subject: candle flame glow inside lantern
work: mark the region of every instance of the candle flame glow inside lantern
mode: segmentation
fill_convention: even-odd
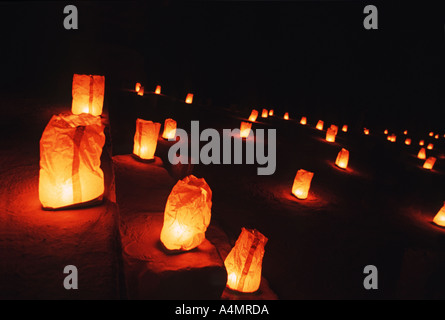
[[[144,88],[142,85],[137,93],[139,96],[143,96],[144,94]]]
[[[428,157],[430,158],[426,159],[425,164],[424,162],[423,168],[428,170],[432,170],[436,161],[436,158],[434,157]]]
[[[335,142],[335,136],[336,138],[335,132],[332,128],[328,128],[326,132],[326,141],[329,142]]]
[[[444,227],[445,227],[445,203],[444,205],[436,215],[433,220],[433,224],[434,223],[439,226]]]
[[[160,239],[164,246],[169,250],[175,250],[188,251],[193,249],[200,245],[204,240],[206,231],[211,219],[212,193],[211,189],[203,178],[199,179],[192,174],[181,180],[179,180],[173,188],[167,200],[164,215],[163,227],[160,235]]]
[[[343,132],[347,132],[348,130],[348,126],[347,125],[343,125],[342,130]]]
[[[429,144],[428,144],[427,148],[428,150],[432,150],[434,147],[435,146],[431,143]]]
[[[349,151],[343,148],[342,148],[337,157],[336,160],[335,164],[339,167],[343,169],[346,169],[348,165],[349,157]]]
[[[283,118],[286,120],[289,120],[289,115],[287,111],[286,113],[285,113]]]
[[[155,94],[161,94],[161,86],[159,85],[157,85],[155,90]]]
[[[102,197],[104,190],[104,176],[101,167],[100,169],[102,149],[105,142],[104,127],[99,117],[88,114],[70,115],[61,114],[53,116],[45,128],[40,141],[39,199],[44,208],[56,209],[89,202]]]
[[[268,112],[265,108],[264,110],[263,108],[261,117],[263,118],[267,118],[268,116]]]
[[[324,124],[325,123],[321,120],[319,120],[316,126],[316,129],[321,130],[323,130]]]
[[[307,124],[307,118],[303,116],[300,121],[300,124],[305,125]]]
[[[258,116],[258,111],[254,109],[253,109],[249,117],[249,121],[254,122],[255,122]]]
[[[190,104],[192,104],[193,100],[193,95],[192,93],[188,93],[185,100],[185,103]]]
[[[419,143],[420,146],[424,146],[425,143],[424,140],[420,140]]]
[[[158,137],[161,125],[160,123],[154,123],[154,122],[141,119],[136,119],[136,130],[134,138],[134,143],[133,154],[144,160],[150,160],[154,159],[154,155],[156,150]]]
[[[240,137],[243,138],[247,138],[249,136],[251,129],[252,123],[248,122],[241,122],[240,131]]]
[[[314,173],[307,171],[303,169],[299,169],[295,177],[292,189],[292,194],[296,196],[297,198],[302,200],[307,199],[312,179],[314,175]]]
[[[272,109],[270,110],[269,111],[269,116],[273,116],[274,114],[274,110]]]
[[[252,230],[243,228],[235,244],[235,245],[229,253],[224,262],[228,274],[227,281],[227,287],[238,292],[251,293],[257,291],[261,285],[262,263],[263,257],[265,252],[264,248],[268,240],[265,236],[255,229]]]
[[[135,87],[135,91],[138,92],[139,92],[140,88],[141,88],[141,84],[140,83],[136,83]]]
[[[364,133],[365,135],[369,135],[370,131],[368,130],[370,129],[364,128]]]
[[[426,160],[426,152],[425,148],[421,148],[419,151],[418,156],[417,155],[418,159],[424,160],[425,158]]]
[[[176,135],[176,130],[177,124],[175,120],[169,118],[165,120],[164,126],[164,130],[162,136],[162,138],[167,139],[174,139]]]
[[[405,144],[407,145],[411,145],[411,140],[412,139],[408,138],[405,140]]]
[[[97,75],[84,75],[74,74],[73,78],[72,87],[72,113],[75,114],[88,113],[97,116],[101,115],[103,106],[105,85],[105,77]]]

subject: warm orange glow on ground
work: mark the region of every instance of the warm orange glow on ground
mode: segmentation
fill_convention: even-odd
[[[154,159],[154,155],[156,150],[158,137],[161,125],[160,123],[154,123],[154,122],[141,119],[137,119],[136,124],[136,130],[134,138],[134,146],[133,153],[140,158],[146,160],[150,160]]]
[[[337,156],[335,164],[339,167],[343,169],[346,169],[348,165],[349,157],[349,151],[343,148],[342,149]]]
[[[319,120],[316,126],[316,129],[321,130],[323,130],[324,124],[325,123],[321,120]]]
[[[247,138],[249,136],[251,129],[252,123],[248,122],[241,122],[240,131],[240,137],[243,138]]]
[[[185,100],[185,103],[190,104],[192,104],[193,100],[193,95],[192,93],[188,93]]]
[[[292,194],[294,194],[297,198],[302,200],[307,199],[312,179],[314,175],[314,173],[307,171],[303,169],[299,169],[295,177],[292,189]]]
[[[162,136],[162,138],[167,139],[174,139],[176,135],[176,130],[177,124],[175,120],[169,118],[165,120],[164,126],[164,130]]]
[[[424,162],[423,168],[428,170],[432,170],[436,161],[436,158],[434,157],[428,157],[430,158],[426,159],[425,164]]]
[[[257,120],[258,114],[259,114],[257,110],[253,109],[249,117],[249,121],[254,122]]]
[[[433,224],[434,223],[439,226],[444,227],[445,227],[445,204],[436,215],[433,220]]]
[[[268,240],[268,239],[257,230],[242,229],[241,233],[232,249],[224,261],[228,276],[226,286],[231,289],[241,292],[248,293],[254,292],[258,290],[261,284],[262,262],[265,250],[264,248]]]
[[[155,90],[155,94],[161,94],[161,86],[159,85],[157,85]]]

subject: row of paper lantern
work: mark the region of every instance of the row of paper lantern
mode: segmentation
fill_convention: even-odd
[[[102,198],[104,193],[104,174],[100,167],[102,150],[105,142],[104,127],[101,118],[104,94],[105,76],[73,75],[73,97],[71,114],[54,115],[44,129],[40,142],[39,198],[44,209],[61,209],[89,203]],[[168,250],[190,251],[200,245],[204,240],[206,231],[211,219],[212,191],[204,179],[189,175],[175,184],[168,198],[164,213],[164,221],[159,239]],[[227,272],[227,286],[231,289],[243,292],[256,292],[261,284],[262,262],[267,238],[257,230],[242,228],[240,235],[224,262]],[[144,160],[153,160],[161,124],[137,118],[133,154]],[[163,138],[168,139],[175,137],[176,123],[173,119],[165,119]]]
[[[300,168],[295,176],[292,188],[292,194],[296,197],[301,200],[307,199],[314,173]],[[342,148],[338,154],[334,164],[341,169],[346,169],[349,161],[349,151],[343,148]],[[426,151],[424,147],[419,151],[418,158],[421,159],[427,159],[422,167],[428,170],[432,170],[437,158],[434,157],[426,158]],[[335,125],[331,125],[326,131],[326,142],[335,142],[335,138],[338,133],[338,127]],[[249,136],[252,124],[251,122],[241,121],[240,134],[241,138],[246,138]],[[444,206],[435,217],[433,221],[436,224],[445,227],[445,204]],[[257,110],[253,109],[249,117],[249,121],[255,122],[259,114]],[[267,112],[267,109],[262,109],[262,117],[266,118],[274,113],[272,112]],[[323,130],[324,124],[323,120],[319,120],[316,125],[316,129]],[[307,118],[303,116],[300,121],[300,124],[305,125],[307,124]],[[343,133],[348,131],[348,125],[343,125],[342,129]],[[283,117],[285,120],[289,120],[289,114],[286,112]],[[365,136],[370,134],[369,129],[365,128],[364,131]],[[396,137],[392,133],[390,140],[394,142]],[[431,150],[433,148],[433,144],[429,144],[427,148]],[[423,139],[419,144],[424,145]],[[385,130],[384,134],[388,134],[388,130]],[[408,135],[407,130],[403,134]],[[435,135],[431,131],[430,136]],[[407,145],[411,144],[406,141]]]
[[[135,88],[136,93],[140,96],[143,96],[145,91],[144,86],[141,85],[141,83],[136,83]],[[185,103],[188,104],[192,104],[193,100],[193,93],[188,93],[185,99]],[[159,85],[157,85],[154,92],[156,94],[161,94],[161,86]]]

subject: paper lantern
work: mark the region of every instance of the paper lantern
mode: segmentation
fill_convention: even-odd
[[[286,113],[285,113],[283,118],[286,120],[289,120],[289,115],[287,111]]]
[[[192,104],[193,100],[193,95],[192,93],[188,93],[185,100],[185,103],[190,104]]]
[[[408,138],[405,140],[405,144],[407,145],[411,145],[411,141],[412,142],[410,138]]]
[[[335,132],[332,128],[328,128],[326,132],[326,141],[331,142],[335,142],[335,138],[336,136]]]
[[[155,94],[161,94],[161,86],[159,85],[157,85],[155,90]]]
[[[269,116],[273,116],[274,114],[274,110],[272,109],[270,110],[269,111]]]
[[[342,148],[337,157],[336,160],[335,164],[339,167],[343,169],[346,169],[348,165],[349,157],[349,151],[343,148]]]
[[[162,138],[167,139],[174,139],[176,135],[176,130],[177,124],[175,120],[169,118],[165,120],[164,126],[164,130],[162,136]]]
[[[435,136],[434,135],[434,132],[430,132],[429,135],[431,137]]]
[[[255,122],[258,116],[258,111],[254,109],[253,109],[249,117],[249,121],[254,122]]]
[[[428,150],[432,150],[434,147],[435,146],[431,143],[429,144],[428,144],[427,148]]]
[[[388,130],[386,128],[384,131],[385,136],[386,135],[388,134]]]
[[[263,108],[261,117],[263,118],[267,118],[268,116],[268,112],[265,108],[264,110]]]
[[[444,205],[436,215],[433,220],[433,224],[434,223],[439,226],[444,227],[445,227],[445,203]]]
[[[319,120],[316,126],[316,129],[321,130],[323,130],[324,124],[325,123],[321,120]]]
[[[203,178],[199,179],[192,174],[181,180],[179,180],[173,188],[167,200],[164,215],[164,221],[160,236],[160,240],[167,249],[186,251],[194,249],[204,241],[206,231],[211,219],[212,193],[211,189]]]
[[[347,125],[343,125],[342,130],[343,132],[347,132],[348,130],[348,126]]]
[[[423,168],[428,170],[432,170],[436,161],[436,158],[434,157],[428,157],[430,158],[426,159],[425,164],[424,162]]]
[[[143,96],[144,94],[144,88],[142,85],[137,93],[139,96]]]
[[[330,127],[332,131],[333,130],[335,135],[339,134],[338,133],[338,126],[332,124]]]
[[[392,135],[388,135],[387,138],[390,142],[396,142],[396,135],[394,134],[390,134]]]
[[[232,249],[227,256],[224,262],[227,273],[227,287],[233,290],[246,293],[251,293],[256,291],[260,288],[262,269],[262,262],[265,251],[264,248],[268,240],[265,236],[255,229],[252,230],[243,228],[242,229],[241,233]]]
[[[300,124],[305,125],[307,124],[307,118],[303,116],[300,121]]]
[[[407,135],[408,133],[408,131],[406,129],[403,133],[405,134],[403,135]]]
[[[243,138],[247,138],[249,135],[251,129],[252,123],[248,122],[241,122],[240,131],[240,137]]]
[[[72,89],[72,113],[75,114],[88,113],[97,116],[101,115],[103,106],[105,85],[105,77],[98,75],[84,75],[74,74],[73,78]]]
[[[426,159],[426,152],[425,148],[421,148],[419,151],[418,156],[417,155],[418,159],[422,159],[422,160]]]
[[[102,149],[105,142],[104,128],[99,117],[88,114],[70,115],[61,114],[53,116],[45,128],[40,141],[39,199],[44,208],[56,209],[89,202],[102,197],[104,190],[104,176],[100,166]]]
[[[136,131],[134,137],[134,143],[133,154],[144,160],[154,160],[154,155],[156,150],[158,137],[161,125],[160,123],[154,123],[154,122],[141,119],[136,119]]]
[[[364,128],[364,133],[365,135],[369,135],[370,131],[368,130],[370,129]]]
[[[420,146],[424,146],[425,143],[424,140],[420,140],[419,143]]]
[[[303,169],[299,169],[295,177],[292,189],[292,194],[293,194],[299,199],[303,200],[307,198],[314,173],[307,171]]]
[[[436,134],[435,137],[435,139],[439,139],[439,134]]]
[[[141,84],[140,83],[136,83],[135,87],[135,91],[138,92],[139,92],[139,91],[141,88]]]

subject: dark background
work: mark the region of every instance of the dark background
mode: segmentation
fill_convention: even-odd
[[[1,52],[1,95],[39,97],[71,104],[71,83],[73,73],[105,74],[108,88],[133,88],[136,81],[142,82],[149,91],[160,83],[164,94],[183,99],[188,92],[194,92],[196,102],[213,106],[229,106],[240,109],[273,108],[278,112],[288,111],[296,117],[303,114],[329,121],[362,126],[417,130],[443,130],[444,82],[444,10],[440,2],[409,1],[375,2],[350,1],[282,2],[196,2],[192,1],[124,2],[95,1],[69,2],[0,2]],[[379,10],[379,30],[365,30],[363,26],[363,8],[368,4],[375,4]],[[79,14],[79,30],[65,30],[63,8],[68,4],[76,4]]]

